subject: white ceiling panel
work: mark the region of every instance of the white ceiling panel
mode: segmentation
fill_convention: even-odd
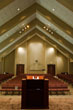
[[[59,45],[65,49],[72,54],[73,54],[73,52],[68,48],[62,44],[53,37],[51,37],[53,36],[44,31],[43,30],[41,27],[37,26],[37,30],[38,29],[42,32],[48,37],[52,40],[54,41]]]
[[[26,25],[36,18],[36,14],[31,15],[29,18],[28,18],[22,22],[17,25],[13,28],[4,34],[0,37],[0,43],[7,39],[8,38],[12,36],[10,35],[12,35],[23,27],[23,24]]]
[[[50,24],[50,28],[54,30],[52,31],[56,31],[56,33],[57,33],[66,40],[72,44],[73,44],[73,38],[71,37],[63,31],[57,27],[52,23],[46,19],[37,12],[36,15],[37,19],[38,19],[43,23],[44,21],[45,26],[49,26],[47,25]]]
[[[4,20],[2,21],[1,19],[0,23],[0,26],[4,24],[11,19],[20,13],[25,9],[30,6],[36,1],[34,0],[16,0],[4,8],[0,10],[0,17]],[[19,11],[16,9],[20,8],[20,10]]]
[[[29,7],[36,2],[38,3],[54,15],[58,17],[56,18],[59,18],[67,24],[71,26],[72,28],[73,26],[73,12],[68,9],[61,4],[55,0],[15,0],[8,5],[0,10],[0,27],[13,18],[17,15],[18,15],[24,10]],[[36,18],[38,18],[42,23],[46,25],[49,24],[51,25],[51,29],[57,33],[59,35],[62,37],[60,38],[64,40],[66,44],[69,43],[73,44],[73,40],[72,36],[68,36],[71,34],[68,35],[67,33],[63,32],[61,28],[59,28],[54,24],[45,18],[42,14],[43,13],[40,13],[37,11],[38,12],[32,15],[31,16],[20,23],[18,24],[7,32],[3,34],[3,32],[1,37],[0,35],[0,41],[1,45],[2,45],[2,41],[4,44],[6,47],[3,48],[3,46],[2,49],[1,48],[0,52],[4,52],[7,48],[11,49],[9,47],[19,40],[24,36],[26,32],[25,33],[20,35],[21,36],[15,39],[14,37],[14,40],[8,44],[6,42],[6,45],[4,41],[12,36],[13,37],[12,35],[16,33],[17,32],[19,32],[23,26],[23,24],[26,25],[28,24]],[[67,46],[62,43],[63,42],[59,42],[59,40],[49,34],[50,33],[44,32],[46,31],[42,28],[40,27],[42,26],[36,26],[36,28],[46,35],[48,37],[53,41],[55,41],[56,44],[61,45],[59,46],[66,50],[72,55],[73,55],[73,51],[68,47],[70,46],[66,47]],[[30,27],[27,33],[29,33],[31,31]],[[19,8],[20,10],[18,11],[17,9]],[[33,30],[35,27],[34,25]],[[2,29],[4,29],[3,27]],[[72,29],[71,27],[70,29]]]
[[[36,2],[43,6],[45,8],[52,13],[64,21],[64,22],[73,27],[73,12],[68,9],[59,3],[55,0],[36,0]],[[55,9],[55,11],[51,10],[54,9]]]
[[[18,38],[11,43],[7,45],[7,46],[0,50],[0,53],[7,49],[9,47],[22,38],[30,32],[36,28],[34,27],[32,28],[28,31],[25,33],[21,35],[22,36]]]

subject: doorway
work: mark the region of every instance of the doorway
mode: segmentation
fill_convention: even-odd
[[[24,64],[17,64],[16,67],[16,75],[19,75],[24,74]]]
[[[50,75],[55,76],[55,64],[48,64],[47,67],[47,74],[52,74]]]

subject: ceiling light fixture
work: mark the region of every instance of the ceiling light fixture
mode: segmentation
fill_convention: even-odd
[[[23,32],[19,31],[19,35],[20,34]]]
[[[22,28],[22,31],[24,31],[24,28]]]
[[[52,11],[55,11],[55,8],[53,8]]]
[[[27,25],[27,28],[29,28],[29,25]]]
[[[50,33],[53,34],[53,32]]]
[[[51,30],[48,31],[51,32]]]
[[[25,31],[27,29],[25,26]]]
[[[19,34],[22,34],[25,30],[29,29],[30,26],[28,25],[24,26],[21,26],[23,27],[19,30]],[[22,25],[24,25],[23,23]]]
[[[20,11],[20,8],[17,8],[17,11]]]
[[[48,31],[48,28],[45,29]]]
[[[46,29],[45,25],[43,28]]]
[[[24,23],[21,25],[24,26]]]

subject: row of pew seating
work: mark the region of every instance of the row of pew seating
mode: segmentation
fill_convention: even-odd
[[[67,82],[72,84],[73,86],[73,74],[60,74],[56,75],[59,76],[57,77]]]
[[[64,81],[62,81],[55,77],[50,76],[49,79],[49,92],[53,91],[58,92],[62,92],[64,95],[64,93],[69,91],[68,86],[68,84],[63,82]]]
[[[43,75],[39,74],[41,75],[36,74],[34,75],[35,74],[29,75],[31,74],[27,75],[23,75],[25,74],[21,75],[20,75],[10,80],[9,80],[6,82],[2,84],[2,89],[0,91],[6,91],[10,92],[8,91],[13,92],[11,91],[16,92],[18,92],[16,91],[21,92],[22,91],[21,87],[22,89],[22,79],[26,78],[29,79],[33,79],[33,75],[36,79],[38,76],[40,80],[41,79],[45,78],[49,79],[49,82],[48,87],[49,93],[54,91],[55,92],[60,92],[58,91],[64,92],[65,91],[69,91],[68,86],[67,84],[62,81],[61,81],[58,79],[50,75],[45,75],[41,74]]]
[[[8,79],[13,77],[13,74],[0,74],[0,83],[1,83],[6,80],[8,80]]]

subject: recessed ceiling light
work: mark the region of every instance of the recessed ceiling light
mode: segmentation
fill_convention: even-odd
[[[43,28],[46,29],[45,25]]]
[[[17,11],[20,11],[20,8],[17,8]]]
[[[46,30],[48,31],[48,27]]]
[[[20,34],[23,32],[19,31]]]
[[[25,31],[27,29],[25,26]]]
[[[50,33],[53,34],[53,32]]]
[[[24,23],[21,25],[24,26]]]
[[[27,25],[27,28],[29,28],[29,25]]]
[[[24,28],[21,30],[24,31]]]
[[[51,30],[48,31],[51,32]]]
[[[55,8],[53,8],[52,11],[55,11]]]

